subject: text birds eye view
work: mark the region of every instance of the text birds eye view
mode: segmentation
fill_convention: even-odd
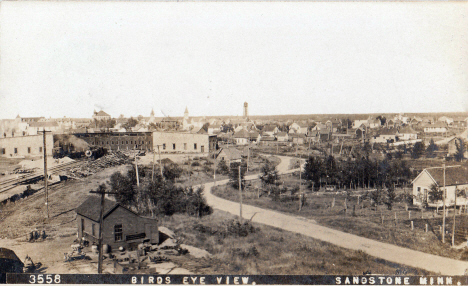
[[[466,145],[468,138],[468,113],[412,113],[251,116],[246,102],[240,108],[243,116],[190,116],[187,106],[182,116],[156,117],[153,109],[148,116],[127,117],[123,115],[114,117],[100,109],[87,118],[18,117],[0,120],[0,244],[0,262],[5,272],[22,273],[195,274],[276,274],[353,275],[376,274],[405,275],[463,275],[468,267],[468,169]]]

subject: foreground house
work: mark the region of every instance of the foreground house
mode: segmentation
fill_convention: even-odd
[[[235,148],[222,148],[220,152],[219,152],[217,156],[217,160],[227,162],[227,166],[230,166],[231,163],[237,162],[241,162],[242,156],[241,152]]]
[[[444,172],[442,168],[429,168],[423,170],[413,181],[413,203],[420,206],[423,202],[427,201],[430,206],[442,204],[442,202],[430,202],[429,197],[429,193],[432,185],[435,184],[439,189],[443,191],[444,185]],[[468,191],[468,169],[461,167],[454,167],[452,168],[446,168],[445,175],[446,197],[446,205],[453,205],[455,201],[455,189]],[[457,197],[457,205],[465,205],[467,201],[465,196],[461,197]]]
[[[125,248],[136,249],[138,245],[144,241],[148,241],[153,244],[159,243],[159,237],[158,224],[156,219],[143,217],[113,201],[105,199],[103,218],[103,244],[107,244],[113,248],[117,248],[121,246]],[[93,243],[98,243],[101,199],[96,196],[90,196],[76,209],[78,233],[79,238],[83,237]]]
[[[23,273],[23,269],[24,265],[22,261],[18,258],[14,251],[13,251],[9,249],[0,247],[0,278],[2,273]]]

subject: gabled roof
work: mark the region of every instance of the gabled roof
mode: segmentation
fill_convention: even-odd
[[[417,134],[417,132],[410,126],[406,126],[401,128],[400,127],[399,132],[401,134]]]
[[[445,185],[448,186],[468,184],[468,169],[465,167],[452,167],[454,168],[447,167],[445,171]],[[443,168],[429,168],[423,170],[416,178],[412,183],[418,179],[424,172],[428,174],[434,181],[439,187],[443,187],[444,183],[444,172]]]
[[[431,128],[440,128],[447,127],[447,124],[444,122],[437,121],[439,122],[435,122],[435,123],[424,126],[424,127]]]
[[[76,213],[92,220],[99,223],[100,217],[100,210],[101,198],[97,196],[89,196],[81,205],[76,208]],[[104,218],[119,206],[121,206],[117,202],[105,199],[104,210],[103,216]]]
[[[9,249],[0,247],[0,259],[5,259],[10,260],[21,261],[17,256],[14,251],[13,251]]]
[[[224,153],[229,159],[230,160],[234,160],[241,159],[241,152],[235,148],[222,148],[220,152],[219,151],[218,156],[222,153]]]
[[[395,128],[383,128],[379,131],[379,135],[396,135],[398,132],[399,131]]]
[[[262,130],[262,131],[267,132],[273,132],[277,126],[273,125],[265,125]]]
[[[101,110],[102,111],[100,111],[94,116],[106,116],[110,117],[110,115],[105,112]]]
[[[277,137],[283,137],[288,136],[288,133],[284,132],[279,132],[275,134]]]
[[[237,132],[232,136],[235,138],[250,138],[250,136],[248,132],[244,129],[241,130]]]

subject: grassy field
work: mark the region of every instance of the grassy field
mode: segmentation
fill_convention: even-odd
[[[212,215],[198,219],[182,215],[176,215],[161,219],[161,224],[176,232],[181,243],[192,245],[206,250],[212,254],[212,258],[194,259],[189,262],[180,260],[182,267],[199,274],[274,274],[303,275],[342,274],[354,274],[359,275],[367,271],[374,274],[387,274],[404,273],[416,275],[427,275],[426,271],[395,264],[372,257],[361,251],[348,250],[334,245],[301,235],[254,223],[247,236],[236,235],[236,232],[229,232],[229,226],[233,225],[235,216],[216,210]]]
[[[395,203],[390,211],[386,205],[372,206],[369,198],[360,197],[358,202],[357,194],[363,195],[363,191],[357,192],[353,196],[349,197],[341,193],[317,193],[307,192],[305,203],[300,212],[298,196],[292,196],[287,193],[279,198],[275,199],[263,192],[258,180],[247,182],[247,187],[243,194],[243,203],[311,219],[322,225],[364,237],[424,252],[456,259],[468,260],[468,251],[450,247],[453,212],[449,212],[446,222],[446,242],[442,244],[440,228],[442,224],[442,211],[438,214],[431,210],[422,211],[418,209],[407,209],[404,202]],[[466,237],[468,237],[468,214],[457,215],[456,225],[457,229],[455,239],[456,244],[466,244]],[[227,185],[215,187],[213,194],[235,202],[239,200],[239,192]],[[293,177],[282,176],[280,181],[290,188],[298,185],[298,180]],[[413,229],[411,229],[411,221],[413,221]],[[347,209],[345,211],[345,200]],[[426,223],[428,231],[426,233]]]

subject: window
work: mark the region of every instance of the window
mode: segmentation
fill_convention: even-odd
[[[14,153],[17,154],[18,152],[17,148],[14,148]]]
[[[126,141],[126,144],[128,144],[128,141]]]
[[[173,150],[177,149],[176,148],[176,144],[175,143],[171,144],[173,145]]]
[[[5,148],[0,149],[2,150],[2,155],[4,155],[6,153]]]
[[[42,152],[42,147],[39,147],[39,152]]]
[[[164,142],[163,146],[163,150],[167,149],[166,148],[166,144]]]
[[[187,150],[187,143],[184,143],[184,150]]]
[[[96,236],[95,229],[95,225],[93,222],[92,227],[92,235],[95,236]]]
[[[81,222],[81,235],[83,236],[84,235],[85,225],[85,221],[82,217]]]
[[[116,224],[118,225],[114,225],[114,233],[115,241],[122,241],[123,237],[122,224]]]
[[[28,147],[28,154],[32,153],[31,152],[31,147]]]
[[[198,149],[197,148],[197,144],[195,142],[194,144],[194,150]]]
[[[133,142],[132,140],[130,144],[133,144]]]

